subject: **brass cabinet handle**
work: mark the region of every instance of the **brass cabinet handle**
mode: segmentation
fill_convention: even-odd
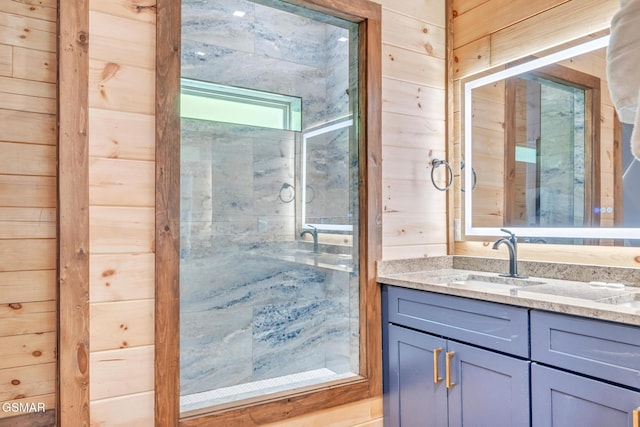
[[[456,385],[451,380],[451,361],[455,354],[456,353],[452,351],[446,353],[445,359],[446,365],[445,363],[446,385],[447,389],[449,389]]]
[[[633,427],[640,427],[640,407],[633,411]]]
[[[444,349],[440,348],[435,348],[433,351],[433,369],[434,383],[437,384],[443,380],[443,378],[439,376],[438,361],[439,355],[442,351]]]

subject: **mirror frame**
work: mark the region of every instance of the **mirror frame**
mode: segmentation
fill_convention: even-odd
[[[471,77],[463,83],[463,125],[464,157],[466,170],[473,170],[472,142],[472,90],[476,88],[527,72],[586,53],[608,46],[610,36],[606,35],[575,46],[552,53],[521,64],[477,77]],[[549,237],[599,239],[640,239],[640,228],[588,227],[508,227],[509,230],[519,236],[526,237]],[[464,192],[463,202],[464,240],[472,240],[466,237],[490,237],[503,235],[502,227],[474,227],[472,223],[472,191]],[[464,176],[464,188],[472,188],[473,175],[469,173]]]

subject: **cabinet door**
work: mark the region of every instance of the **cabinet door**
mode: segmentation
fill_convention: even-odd
[[[434,349],[441,349],[438,359],[438,377],[444,377],[444,353],[446,349],[446,340],[423,333],[389,324],[389,387],[388,391],[389,407],[389,419],[386,426],[395,427],[440,427],[447,426],[447,396],[444,381],[434,382]]]
[[[640,392],[635,391],[555,369],[534,364],[532,366],[532,399],[533,427],[564,427],[569,426],[592,427],[633,427],[633,411],[640,406]]]
[[[449,427],[524,427],[530,425],[529,383],[531,362],[451,341],[448,341],[448,352],[454,352],[451,358],[451,377],[455,385],[449,389]]]

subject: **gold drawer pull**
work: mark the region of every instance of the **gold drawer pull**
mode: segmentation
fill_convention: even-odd
[[[445,360],[446,364],[445,368],[446,370],[445,375],[446,373],[446,385],[447,389],[449,389],[456,385],[451,380],[451,361],[455,354],[455,352],[451,351],[452,352],[447,352],[446,355]]]
[[[437,348],[433,350],[433,367],[434,383],[437,384],[443,380],[443,378],[439,376],[438,361],[439,355],[442,351],[444,349],[440,348]]]
[[[640,427],[640,407],[633,411],[633,427]]]

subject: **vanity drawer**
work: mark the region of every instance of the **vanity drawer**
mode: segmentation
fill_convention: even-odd
[[[531,311],[531,360],[547,364],[635,388],[640,390],[640,327],[566,315],[546,312]]]
[[[391,286],[388,292],[388,321],[396,324],[499,351],[523,357],[529,357],[528,309],[465,298]]]

